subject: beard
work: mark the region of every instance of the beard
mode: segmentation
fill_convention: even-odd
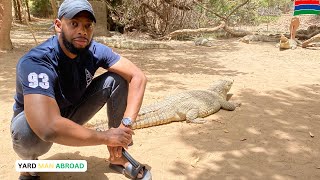
[[[78,55],[83,53],[87,51],[88,51],[89,48],[92,42],[92,41],[91,39],[89,43],[86,47],[82,48],[77,48],[73,45],[71,41],[68,41],[64,32],[63,30],[61,33],[61,38],[62,36],[63,43],[67,50],[73,54],[74,54]]]

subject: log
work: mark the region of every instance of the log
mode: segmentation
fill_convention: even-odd
[[[301,48],[305,48],[308,47],[310,43],[312,43],[316,41],[320,41],[320,33],[312,37],[311,38],[304,41],[301,46],[303,47]]]

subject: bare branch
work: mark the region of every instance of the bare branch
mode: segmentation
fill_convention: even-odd
[[[195,0],[193,0],[194,3],[204,9],[218,17],[225,21],[227,21],[227,18],[222,16],[215,12],[205,7],[200,3]]]
[[[162,13],[158,12],[156,9],[145,3],[143,3],[140,5],[148,9],[157,15],[162,19],[165,20],[165,18]]]
[[[184,5],[176,3],[175,0],[162,0],[168,4],[172,4],[173,6],[174,7],[180,10],[184,11],[188,10],[188,11],[192,9],[191,7]]]
[[[241,7],[248,3],[250,0],[246,0],[246,1],[239,5],[234,9],[233,9],[229,15],[228,15],[226,19],[230,19],[228,18],[233,14]]]

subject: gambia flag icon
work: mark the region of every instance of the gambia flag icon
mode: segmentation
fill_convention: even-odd
[[[319,2],[320,0],[295,0],[295,2],[294,15],[309,14],[314,14],[319,15],[320,13],[320,7]]]

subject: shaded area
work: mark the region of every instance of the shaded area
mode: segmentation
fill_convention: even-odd
[[[202,75],[205,79],[207,75],[230,77],[247,74],[247,73],[235,70],[227,69],[223,63],[223,57],[220,53],[226,52],[237,51],[239,49],[233,40],[228,40],[220,41],[218,39],[213,47],[199,47],[190,42],[184,43],[180,43],[180,45],[175,45],[175,50],[165,50],[161,49],[155,50],[143,50],[139,51],[133,50],[127,50],[115,49],[119,54],[123,54],[127,58],[132,61],[146,73],[147,77],[151,77],[148,82],[153,86],[147,89],[152,92],[162,91],[168,89],[177,88],[181,90],[185,90],[187,86],[192,88],[192,84],[186,84],[186,82],[181,82],[180,77],[190,75]],[[168,79],[168,75],[173,78]]]
[[[290,88],[283,91],[270,91],[265,94],[261,94],[250,89],[244,89],[241,93],[241,100],[243,104],[241,108],[233,112],[222,111],[218,112],[226,124],[225,129],[216,130],[213,123],[207,125],[200,128],[192,129],[184,129],[181,133],[180,139],[187,144],[197,149],[192,156],[200,158],[199,165],[193,169],[189,164],[182,161],[177,161],[175,168],[171,171],[180,176],[182,170],[187,179],[191,179],[189,171],[191,170],[200,172],[196,179],[210,179],[214,178],[223,179],[320,179],[320,164],[319,162],[320,150],[317,145],[319,142],[320,116],[319,112],[320,84],[301,85],[296,88]],[[227,131],[230,126],[238,131]],[[283,171],[279,171],[276,169],[287,169]],[[307,167],[302,170],[301,166]],[[313,133],[313,137],[308,133]]]
[[[9,52],[5,54],[1,54],[0,52],[0,87],[1,91],[0,95],[1,99],[1,102],[12,102],[13,104],[13,98],[15,91],[15,86],[16,80],[15,82],[16,74],[16,64],[21,56],[23,55],[22,53],[18,53],[14,54],[13,52]],[[7,56],[5,55],[10,54],[9,57],[16,57],[13,59],[9,59],[5,57]]]
[[[176,73],[185,75],[188,74],[215,75],[232,76],[245,73],[232,70],[227,70],[224,66],[220,64],[220,60],[222,56],[218,54],[218,52],[229,52],[239,50],[235,43],[231,41],[217,41],[216,46],[210,47],[197,47],[193,44],[184,44],[180,47],[176,47],[176,50],[165,50],[161,49],[155,50],[143,50],[143,57],[141,57],[141,54],[135,51],[125,50],[117,50],[121,54],[125,54],[125,58],[126,57],[134,62],[147,73],[151,73],[159,75],[166,75],[169,73]],[[216,52],[217,54],[213,54]]]
[[[106,175],[103,173],[113,173],[113,171],[112,170],[108,168],[108,162],[107,164],[104,158],[99,158],[95,156],[92,156],[88,157],[80,155],[79,151],[76,152],[72,153],[58,153],[46,159],[47,160],[86,160],[87,162],[87,172],[89,173],[69,172],[59,172],[43,173],[39,173],[41,179],[53,179],[57,180],[72,179],[98,179],[96,180],[104,179],[108,179]]]
[[[61,172],[41,173],[38,174],[41,176],[41,179],[48,179],[48,180],[52,179],[56,180],[56,179],[60,180],[71,179],[84,180],[86,179],[103,180],[111,178],[112,179],[119,179],[119,177],[126,179],[123,175],[116,172],[108,167],[109,166],[109,162],[104,158],[100,158],[96,156],[88,156],[90,157],[80,155],[80,151],[77,151],[73,153],[58,153],[48,158],[45,159],[48,160],[83,160],[87,161],[87,170],[85,173],[73,172]],[[147,170],[152,168],[148,165],[146,165]]]

